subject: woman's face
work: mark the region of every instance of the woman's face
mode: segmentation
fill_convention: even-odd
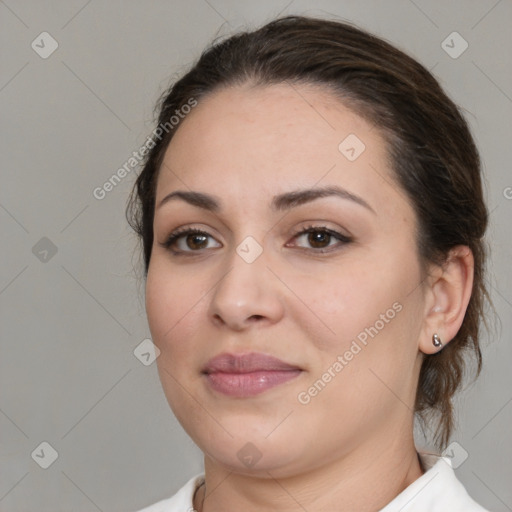
[[[182,122],[167,150],[157,183],[153,249],[146,284],[146,306],[152,338],[161,352],[157,360],[160,378],[169,403],[180,423],[211,460],[235,471],[285,476],[323,465],[362,449],[374,453],[397,438],[397,428],[412,429],[412,413],[421,357],[417,344],[424,334],[425,298],[415,240],[415,215],[404,194],[391,175],[384,141],[376,129],[320,88],[280,85],[261,88],[238,87],[219,91],[201,101]],[[298,194],[321,188],[338,189],[339,195]],[[162,200],[175,191],[202,194],[205,198],[178,196]],[[179,227],[182,235],[166,248],[165,242]],[[184,234],[190,228],[202,233]]]

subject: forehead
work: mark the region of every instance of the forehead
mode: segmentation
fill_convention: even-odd
[[[175,188],[207,191],[224,197],[230,189],[237,194],[238,200],[268,201],[268,196],[292,189],[311,187],[315,185],[340,185],[359,195],[367,197],[369,202],[384,204],[397,187],[389,168],[386,143],[375,127],[353,112],[330,92],[315,86],[281,84],[263,87],[247,85],[221,89],[200,100],[198,104],[182,122],[167,149],[158,180],[156,203]]]

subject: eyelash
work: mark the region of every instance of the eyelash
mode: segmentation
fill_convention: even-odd
[[[200,253],[200,250],[195,250],[186,251],[178,250],[178,251],[171,249],[177,240],[186,235],[195,234],[210,236],[207,232],[194,228],[182,228],[176,230],[170,234],[166,241],[160,244],[160,245],[169,250],[175,255],[180,256],[188,254],[195,255],[192,253]],[[305,234],[318,232],[325,233],[339,240],[343,245],[351,243],[353,240],[352,238],[330,229],[324,226],[315,226],[311,225],[293,234],[293,239],[297,238]],[[321,253],[321,254],[331,252],[336,249],[331,248],[319,249],[306,249],[306,251],[310,251],[316,254]]]

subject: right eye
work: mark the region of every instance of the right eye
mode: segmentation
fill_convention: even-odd
[[[176,255],[180,255],[186,253],[191,253],[198,252],[203,249],[206,249],[208,244],[207,239],[212,236],[205,231],[195,228],[179,228],[179,229],[171,233],[166,240],[161,245]],[[178,251],[172,248],[177,245],[178,247]],[[183,238],[184,243],[179,246]]]

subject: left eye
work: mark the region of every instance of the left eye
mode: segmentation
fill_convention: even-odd
[[[333,247],[326,242],[332,241],[332,237],[343,243],[350,243],[352,239],[340,233],[327,228],[324,226],[311,226],[302,230],[295,235],[294,238],[300,238],[305,237],[307,241],[313,248],[318,250],[317,252],[327,252],[321,250],[329,247]]]

